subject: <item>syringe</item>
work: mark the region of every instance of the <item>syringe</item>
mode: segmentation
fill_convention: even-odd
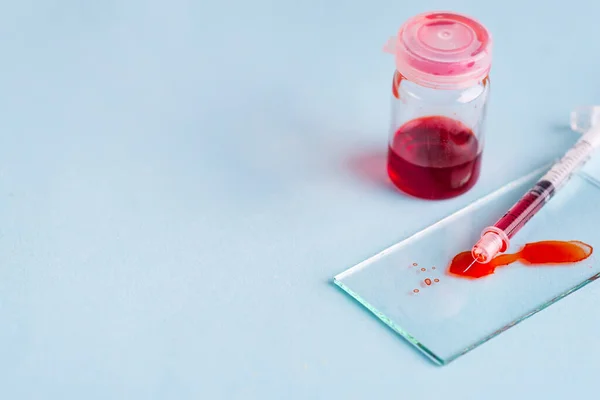
[[[474,262],[487,263],[498,254],[507,250],[511,238],[540,210],[569,179],[575,171],[579,169],[591,156],[593,152],[600,144],[600,124],[592,125],[567,153],[556,163],[550,169],[509,211],[492,226],[485,228],[478,242],[472,247],[472,254]]]

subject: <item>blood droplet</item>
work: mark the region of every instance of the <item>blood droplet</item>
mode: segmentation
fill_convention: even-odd
[[[427,270],[425,268],[421,268],[421,272],[422,270],[423,272]]]
[[[436,278],[435,277],[434,282],[438,283],[436,282],[439,282],[439,280],[440,279]]]
[[[435,270],[437,268],[434,266],[433,265],[432,270]]]
[[[431,285],[432,282],[430,278],[426,278],[424,281],[428,286]]]
[[[488,263],[475,263],[469,268],[468,268],[474,261],[470,251],[467,251],[457,254],[451,262],[448,272],[453,275],[468,278],[480,278],[494,273],[496,268],[509,265],[517,261],[521,261],[527,267],[562,265],[566,264],[579,262],[586,259],[593,253],[593,247],[580,241],[542,241],[527,244],[521,248],[519,252],[512,254],[503,254],[496,257]]]
[[[392,90],[394,97],[399,99],[400,98],[399,96],[398,89],[400,84],[403,79],[405,79],[400,73],[396,71],[394,75],[393,80]]]
[[[413,292],[415,293],[419,293],[419,289],[414,289]]]
[[[418,263],[414,263],[411,265],[416,266],[418,265]]]

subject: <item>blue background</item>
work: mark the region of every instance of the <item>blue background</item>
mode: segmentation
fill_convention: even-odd
[[[593,283],[445,367],[436,367],[330,283],[332,276],[561,154],[577,137],[565,128],[571,108],[600,101],[597,50],[599,2],[573,0],[545,6],[533,1],[270,1],[127,1],[22,0],[0,2],[0,113],[0,391],[5,399],[303,399],[446,398],[479,399],[591,397],[596,389],[597,375],[600,285]],[[393,58],[381,51],[384,43],[411,14],[436,8],[473,14],[493,32],[495,44],[486,146],[481,180],[469,193],[447,202],[425,202],[407,198],[389,187],[384,170]]]

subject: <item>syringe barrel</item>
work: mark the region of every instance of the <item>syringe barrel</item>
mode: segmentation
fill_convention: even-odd
[[[545,182],[549,182],[553,187],[556,190],[568,181],[572,173],[586,162],[591,155],[594,148],[593,144],[588,141],[584,135],[557,163],[555,163],[552,167],[539,181],[538,183]]]
[[[558,189],[567,182],[574,172],[584,164],[589,159],[593,152],[600,144],[600,125],[593,125],[568,152],[556,163],[551,168],[535,185],[532,189],[525,194],[503,217],[499,219],[493,227],[488,227],[483,233],[481,238],[472,250],[473,257],[480,262],[487,262],[498,254],[505,251],[509,244],[509,240],[550,200]]]
[[[511,208],[503,217],[498,220],[494,226],[504,232],[509,239],[513,237],[537,212],[551,197],[554,192],[554,187],[549,181],[540,181],[516,203]]]
[[[590,131],[586,134],[556,163],[551,168],[536,184],[532,189],[528,192],[501,218],[497,222],[494,226],[504,232],[508,238],[512,238],[553,196],[557,190],[565,184],[576,170],[584,164],[590,157],[594,149],[600,142],[600,130],[596,129]]]

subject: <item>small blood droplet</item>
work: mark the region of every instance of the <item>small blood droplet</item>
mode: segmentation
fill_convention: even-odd
[[[423,281],[428,285],[431,285],[432,282],[431,279],[428,278]]]
[[[419,293],[419,289],[414,289],[413,292],[415,293]]]
[[[421,268],[421,271],[426,271],[426,269],[425,268]]]
[[[434,266],[433,265],[432,270],[435,270],[437,268]]]
[[[434,282],[438,283],[436,282],[439,282],[439,279],[435,278],[434,281]]]
[[[416,266],[418,265],[418,263],[414,263],[411,265]]]

